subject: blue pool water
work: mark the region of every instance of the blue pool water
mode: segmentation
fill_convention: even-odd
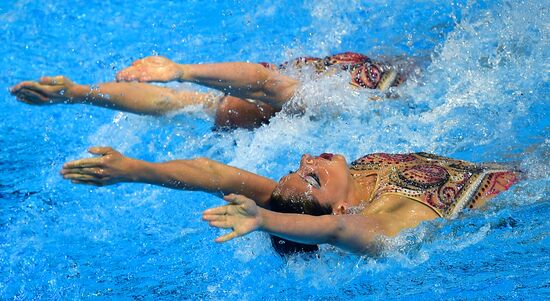
[[[505,1],[326,1],[139,1],[1,1],[0,5],[0,171],[0,300],[63,300],[95,298],[138,300],[204,299],[209,300],[396,300],[545,299],[550,298],[550,125],[548,24],[550,4],[547,0]],[[199,221],[203,209],[220,204],[221,200],[208,194],[169,190],[151,186],[128,184],[99,188],[71,185],[57,174],[63,162],[84,156],[90,145],[110,145],[129,156],[156,161],[205,156],[277,179],[298,164],[300,153],[342,152],[350,160],[370,152],[402,152],[425,151],[477,162],[488,161],[512,162],[526,171],[527,179],[496,198],[485,210],[468,212],[451,221],[429,221],[390,240],[391,249],[381,258],[360,257],[323,246],[318,259],[295,257],[286,262],[274,254],[265,235],[257,233],[220,246],[212,241],[220,232]],[[320,56],[343,51],[356,51],[376,55],[404,55],[418,58],[424,72],[398,89],[399,97],[388,101],[366,102],[376,91],[352,91],[340,77],[305,82],[300,99],[312,108],[303,116],[278,115],[269,125],[253,131],[212,132],[212,120],[198,112],[162,118],[144,117],[81,105],[33,107],[18,103],[6,90],[11,84],[45,75],[63,74],[82,84],[112,80],[115,73],[139,57],[159,53],[180,62],[247,61],[282,61],[304,54]]]

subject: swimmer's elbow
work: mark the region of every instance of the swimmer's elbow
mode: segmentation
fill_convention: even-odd
[[[195,169],[199,170],[203,170],[201,171],[205,174],[211,175],[215,173],[216,171],[216,166],[215,161],[205,157],[199,157],[189,160],[192,164]]]
[[[334,221],[331,226],[326,228],[328,233],[327,234],[324,242],[332,245],[336,245],[340,244],[340,242],[344,240],[346,236],[347,228],[346,220],[344,216],[338,215],[336,216],[330,216],[332,217]]]
[[[289,77],[273,72],[272,72],[263,83],[262,87],[261,92],[264,96],[267,103],[276,108],[280,110],[285,103],[293,97],[295,93],[299,83],[299,81]]]
[[[209,177],[212,182],[220,182],[227,177],[227,166],[216,161],[205,157],[198,157],[191,160],[193,167],[203,175]]]
[[[189,160],[194,163],[202,166],[209,166],[211,164],[212,160],[208,158],[204,157],[198,157],[196,158]]]

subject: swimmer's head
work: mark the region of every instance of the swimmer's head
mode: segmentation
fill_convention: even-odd
[[[295,171],[281,178],[273,193],[279,194],[284,199],[307,199],[317,202],[323,206],[331,207],[334,212],[340,212],[339,208],[342,204],[342,202],[348,199],[350,190],[353,180],[351,177],[349,168],[345,158],[341,155],[336,155],[325,153],[318,156],[312,156],[308,154],[303,155],[300,161],[300,167]]]
[[[300,162],[300,166],[298,170],[290,173],[281,179],[273,192],[270,203],[273,211],[289,213],[307,214],[317,216],[345,212],[346,203],[352,183],[349,168],[345,159],[343,156],[324,153],[319,156],[315,157],[308,155],[303,155]],[[292,243],[275,237],[273,241],[275,249],[281,254],[291,253],[303,251],[314,251],[318,247]]]

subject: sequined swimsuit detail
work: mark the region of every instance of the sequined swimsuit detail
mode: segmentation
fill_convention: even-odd
[[[497,165],[478,165],[464,161],[424,153],[404,154],[390,154],[378,153],[365,156],[353,162],[350,168],[353,177],[358,178],[375,173],[379,175],[375,189],[368,202],[374,201],[384,194],[395,194],[405,196],[426,205],[435,211],[440,217],[453,218],[465,207],[473,207],[476,201],[489,198],[507,189],[517,181],[516,173]]]
[[[261,65],[271,70],[285,69],[289,67],[300,69],[307,66],[312,66],[317,73],[326,73],[330,69],[336,67],[342,70],[349,71],[351,77],[350,84],[354,86],[364,88],[385,90],[391,86],[398,86],[405,80],[405,76],[397,72],[389,65],[378,62],[374,62],[368,57],[360,53],[346,52],[322,58],[310,57],[300,57],[282,64],[278,65],[262,62]]]

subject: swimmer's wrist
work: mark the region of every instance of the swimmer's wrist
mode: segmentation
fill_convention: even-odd
[[[265,232],[269,232],[269,220],[271,219],[272,215],[273,212],[269,210],[259,207],[258,209],[257,228],[256,230]]]
[[[178,180],[174,180],[165,170],[166,163],[159,163],[149,162],[141,160],[135,159],[131,159],[128,165],[127,174],[127,178],[128,182],[148,184],[157,185],[165,187],[170,187],[172,188],[177,187],[182,184]]]
[[[152,184],[156,181],[153,181],[152,177],[155,173],[154,163],[152,163],[140,160],[128,158],[128,166],[126,174],[127,182],[140,183]]]
[[[192,79],[191,66],[186,64],[178,64],[178,72],[176,80],[180,82],[185,82],[192,81]]]
[[[76,84],[67,88],[65,92],[65,96],[67,97],[66,103],[69,104],[77,104],[85,102],[86,97],[91,93],[91,88],[87,85],[82,85]]]

